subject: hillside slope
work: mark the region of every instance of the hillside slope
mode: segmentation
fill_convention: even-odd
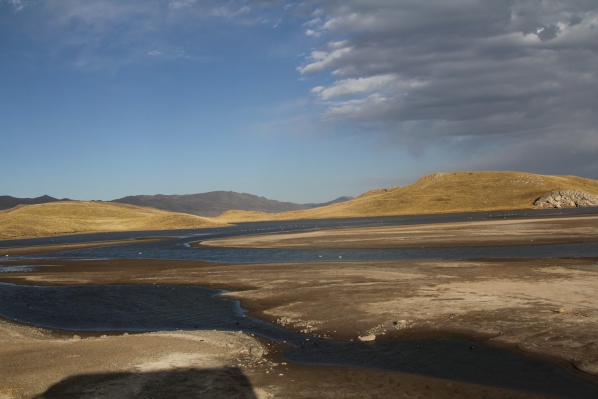
[[[114,203],[67,201],[35,205],[21,205],[8,210],[0,211],[0,239],[7,239],[21,237],[31,237],[90,232],[148,230],[177,229],[213,227],[226,225],[227,223],[197,216],[163,211],[155,209]]]
[[[566,190],[579,191],[598,196],[598,181],[574,176],[548,176],[517,172],[455,172],[453,173],[437,173],[426,176],[406,187],[394,187],[369,191],[350,201],[314,209],[270,215],[253,212],[229,211],[216,219],[223,221],[234,222],[264,220],[286,220],[400,215],[505,210],[532,209],[534,201],[540,197],[554,190]]]
[[[20,198],[4,195],[0,197],[0,210],[10,209],[19,205],[28,205],[48,203],[52,202],[65,201],[46,195],[34,198]]]
[[[230,210],[235,210],[256,211],[266,213],[276,213],[299,210],[308,209],[333,203],[347,201],[351,197],[342,197],[324,204],[300,204],[288,202],[282,202],[265,198],[250,194],[227,191],[214,191],[205,193],[182,195],[145,195],[129,196],[111,201],[112,202],[129,204],[141,206],[146,206],[169,211],[178,212],[210,217],[219,215]]]

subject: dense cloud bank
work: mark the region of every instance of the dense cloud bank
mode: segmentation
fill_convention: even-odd
[[[329,85],[313,87],[312,92],[325,108],[325,118],[351,121],[399,135],[416,135],[422,138],[447,138],[454,142],[519,140],[518,144],[527,145],[541,138],[569,150],[595,154],[598,150],[598,4],[592,0],[544,1],[497,0],[493,1],[376,0],[326,1],[313,15],[308,34],[320,36],[328,40],[323,46],[310,53],[298,70],[302,75],[329,74],[334,80]],[[540,145],[551,147],[550,143],[540,141]]]

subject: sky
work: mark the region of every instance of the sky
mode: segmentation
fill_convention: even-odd
[[[251,193],[272,199],[302,203],[327,201],[343,195],[355,196],[374,188],[406,185],[431,172],[506,170],[546,174],[577,175],[598,180],[598,3],[594,0],[353,0],[335,1],[231,0],[0,0],[0,194],[31,198],[45,194],[60,198],[110,200],[129,195],[187,194],[221,190]]]

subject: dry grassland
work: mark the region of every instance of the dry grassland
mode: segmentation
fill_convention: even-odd
[[[565,190],[580,191],[598,196],[598,181],[574,176],[548,176],[517,172],[456,172],[454,173],[436,173],[423,177],[413,184],[405,187],[394,187],[369,191],[350,201],[314,209],[274,214],[269,214],[257,212],[233,211],[226,212],[215,219],[227,222],[270,220],[319,219],[328,218],[380,216],[487,211],[532,209],[534,201],[544,194],[556,189]]]
[[[163,211],[151,208],[122,204],[95,202],[86,202],[71,201],[32,205],[20,206],[0,212],[0,239],[94,232],[152,230],[198,228],[225,226],[224,222],[193,215]]]

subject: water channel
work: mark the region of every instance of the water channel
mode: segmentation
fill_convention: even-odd
[[[517,356],[508,351],[456,339],[410,340],[364,343],[344,343],[313,338],[305,334],[296,333],[245,315],[239,302],[217,297],[222,292],[193,286],[127,285],[105,286],[28,286],[0,283],[0,317],[42,327],[72,331],[154,331],[212,329],[250,332],[275,341],[284,341],[295,346],[284,354],[289,361],[319,365],[325,364],[397,371],[537,393],[564,398],[598,398],[598,386],[573,377],[553,364]],[[178,259],[211,261],[228,263],[341,261],[337,255],[342,254],[341,260],[454,259],[517,257],[598,257],[598,245],[594,243],[500,247],[331,250],[273,250],[189,247],[189,242],[213,238],[280,231],[379,225],[408,224],[514,217],[531,217],[530,212],[511,212],[507,215],[495,213],[359,219],[250,223],[227,228],[173,231],[95,234],[0,242],[0,247],[73,243],[146,237],[170,237],[163,241],[144,244],[133,242],[129,245],[68,251],[50,254],[10,257],[14,260],[46,259],[50,268],[52,259]],[[0,266],[0,272],[31,271],[43,266]],[[552,213],[556,217],[572,213]]]

